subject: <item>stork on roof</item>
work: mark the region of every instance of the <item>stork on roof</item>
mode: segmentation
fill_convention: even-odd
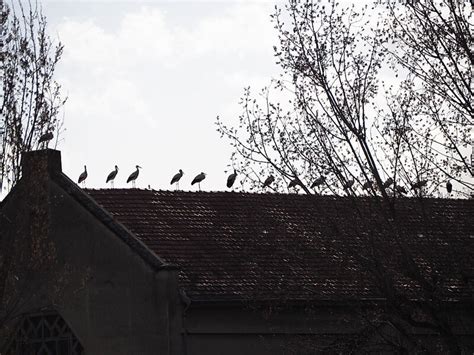
[[[176,184],[176,189],[179,189],[179,181],[182,177],[184,174],[183,170],[181,169],[179,169],[179,172],[174,175],[170,183],[170,185]]]
[[[206,175],[204,172],[202,172],[199,174],[192,180],[191,185],[198,183],[199,188],[199,192],[201,190],[200,186],[200,182],[201,182],[205,179]]]
[[[119,170],[118,166],[116,165],[115,164],[115,168],[112,172],[111,171],[107,177],[106,182],[107,184],[110,180],[111,184],[112,189],[114,186],[114,180]]]
[[[236,179],[237,175],[236,171],[234,168],[234,172],[228,176],[227,180],[227,184],[226,184],[228,188],[231,188],[233,185]]]
[[[138,177],[139,173],[139,169],[141,169],[142,168],[138,165],[136,165],[136,170],[128,176],[127,183],[132,182],[132,187],[134,188],[136,187],[135,182]]]

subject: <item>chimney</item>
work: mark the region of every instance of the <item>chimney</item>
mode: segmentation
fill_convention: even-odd
[[[60,151],[51,149],[46,149],[42,150],[38,150],[23,153],[22,160],[22,178],[38,178],[40,174],[46,173],[49,175],[53,175],[58,174],[62,172],[61,159],[61,155]]]

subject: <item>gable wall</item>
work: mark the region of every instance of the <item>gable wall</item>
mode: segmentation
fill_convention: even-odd
[[[31,275],[33,279],[48,281],[52,284],[39,288],[21,311],[37,310],[43,307],[56,309],[67,322],[83,346],[87,354],[169,354],[180,353],[179,348],[181,341],[179,334],[180,326],[179,303],[177,295],[176,270],[155,270],[104,225],[53,182],[48,182],[48,197],[42,207],[48,207],[48,241],[54,245],[54,269],[47,275]],[[28,210],[28,201],[23,197],[20,202],[13,195],[5,209],[12,220],[23,222],[20,228],[25,230],[15,235],[28,235],[30,220],[28,211],[24,216],[15,216],[15,212]],[[14,223],[13,227],[18,229],[18,223]]]

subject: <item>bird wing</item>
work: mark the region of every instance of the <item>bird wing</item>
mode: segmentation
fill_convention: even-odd
[[[227,187],[230,188],[231,188],[234,183],[236,178],[236,174],[232,174],[228,177],[227,182]]]
[[[350,180],[348,181],[347,181],[345,185],[344,184],[343,189],[348,189],[352,187],[354,183],[354,180]]]
[[[449,193],[453,192],[452,191],[452,184],[448,181],[446,185],[447,191]]]
[[[46,133],[40,136],[39,140],[39,144],[40,143],[51,140],[52,138],[53,140],[53,134],[49,132],[47,133]]]
[[[274,179],[275,178],[271,178],[271,177],[267,179],[264,184],[264,187],[268,187],[269,185],[273,183]]]
[[[204,180],[205,176],[204,174],[200,174],[196,176],[193,180],[191,184],[192,185],[196,183],[199,183]]]
[[[182,174],[178,173],[174,175],[170,183],[171,185],[179,181],[181,177],[181,175]]]
[[[85,172],[81,173],[80,177],[79,175],[78,183],[80,183],[86,179],[87,178],[87,174],[88,173]]]
[[[131,181],[136,179],[138,175],[137,171],[134,172],[128,177],[127,182],[128,183]]]
[[[115,171],[113,171],[109,174],[107,178],[106,183],[109,182],[109,181],[114,179],[117,173],[117,171],[113,170]]]

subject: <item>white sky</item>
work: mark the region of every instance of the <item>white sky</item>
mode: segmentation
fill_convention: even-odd
[[[114,187],[126,187],[125,180],[138,163],[142,168],[136,187],[146,188],[149,184],[153,189],[175,189],[168,183],[180,167],[185,173],[180,185],[182,190],[197,190],[197,185],[191,187],[190,182],[201,170],[209,175],[201,185],[202,190],[224,190],[231,150],[228,140],[221,139],[215,128],[216,115],[221,116],[225,121],[237,123],[240,110],[238,103],[244,87],[249,85],[257,91],[279,74],[272,48],[278,38],[269,18],[275,3],[268,1],[211,2],[207,1],[103,1],[43,0],[43,12],[48,19],[50,36],[59,38],[65,45],[64,55],[58,67],[56,78],[69,98],[65,110],[65,130],[58,148],[62,153],[64,172],[75,181],[86,164],[89,175],[86,186],[94,188],[106,187],[105,179],[116,163],[120,169]]]
[[[182,190],[197,190],[197,185],[191,187],[190,182],[201,170],[209,175],[201,185],[203,190],[224,190],[229,168],[231,149],[228,140],[220,138],[215,125],[217,115],[231,125],[237,125],[240,112],[239,99],[247,85],[257,92],[280,74],[273,55],[273,45],[277,43],[277,33],[269,19],[275,4],[284,5],[284,1],[252,0],[229,1],[181,0],[168,1],[112,0],[37,0],[42,2],[44,15],[48,18],[50,36],[65,44],[64,55],[57,68],[56,78],[68,98],[65,109],[65,131],[58,146],[62,153],[64,172],[75,181],[87,164],[89,175],[86,186],[93,188],[107,187],[104,179],[117,163],[120,169],[114,187],[127,187],[126,180],[137,164],[143,167],[136,186],[144,189],[149,185],[155,189],[175,189],[168,183],[179,168],[186,172],[179,185]]]

